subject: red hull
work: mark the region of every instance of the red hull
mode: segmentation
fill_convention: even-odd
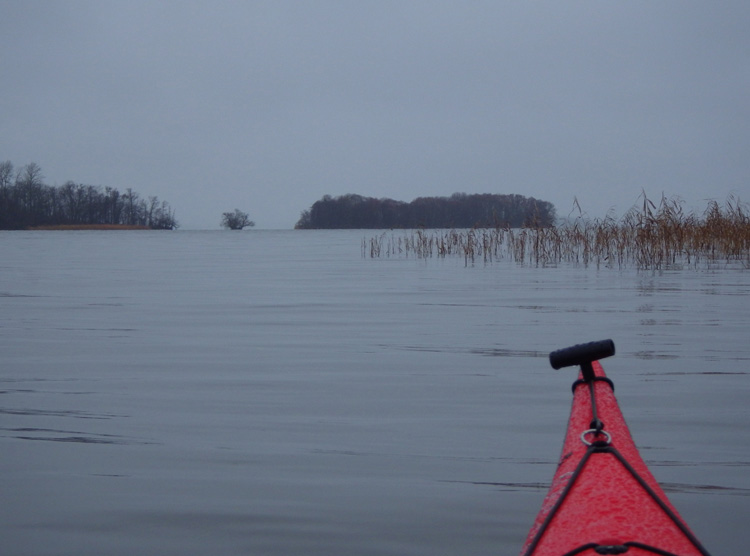
[[[669,501],[640,456],[617,403],[610,383],[598,379],[593,384],[597,416],[603,423],[603,433],[589,432],[583,438],[594,446],[587,446],[582,439],[583,432],[591,429],[593,416],[590,383],[579,382],[575,388],[570,419],[560,461],[549,491],[521,552],[523,556],[559,556],[570,554],[589,556],[600,554],[624,554],[628,556],[662,554],[689,556],[708,555]],[[593,362],[595,376],[605,378],[604,372],[599,362]],[[663,552],[655,552],[642,546],[654,547]]]

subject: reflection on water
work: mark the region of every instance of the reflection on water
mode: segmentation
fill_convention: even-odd
[[[5,549],[14,554],[198,554],[283,553],[371,555],[510,554],[517,553],[537,512],[557,462],[569,411],[571,374],[550,369],[546,358],[551,349],[612,336],[619,352],[605,364],[642,455],[705,545],[716,554],[739,554],[750,541],[744,521],[750,512],[750,432],[748,343],[750,272],[735,270],[642,272],[575,267],[528,268],[505,261],[465,267],[462,260],[362,259],[359,232],[252,232],[241,234],[214,232],[137,233],[0,233],[0,352],[1,482],[0,531]]]

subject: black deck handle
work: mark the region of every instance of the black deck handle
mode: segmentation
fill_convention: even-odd
[[[612,339],[603,340],[580,344],[554,351],[549,354],[550,364],[555,369],[577,365],[587,365],[594,361],[615,355],[615,346]]]

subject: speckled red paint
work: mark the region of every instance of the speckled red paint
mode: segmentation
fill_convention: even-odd
[[[560,508],[531,554],[535,556],[559,556],[588,543],[607,545],[619,545],[626,542],[639,542],[682,556],[702,555],[699,550],[612,453],[593,453],[577,478]],[[589,428],[592,416],[589,388],[586,384],[576,387],[569,424],[559,465],[547,496],[520,554],[526,555],[537,532],[560,497],[587,449],[581,438],[581,433]],[[643,461],[634,443],[611,388],[606,382],[596,381],[595,388],[599,420],[604,421],[604,430],[611,435],[611,446],[617,449],[663,502],[681,519]],[[626,556],[654,553],[630,546]],[[604,377],[604,371],[596,361],[593,365],[596,376]],[[583,556],[596,555],[592,548],[579,553]],[[592,433],[586,439],[594,440]]]

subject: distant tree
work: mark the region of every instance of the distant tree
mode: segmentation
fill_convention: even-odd
[[[11,161],[5,161],[0,164],[0,190],[4,190],[10,187],[13,183],[13,165]]]
[[[14,189],[15,212],[14,216],[20,225],[28,225],[36,220],[43,224],[48,223],[49,219],[50,208],[48,189],[44,182],[44,177],[40,166],[33,161],[19,169],[16,178]]]
[[[241,211],[235,208],[234,212],[227,212],[223,213],[221,225],[226,228],[233,230],[241,230],[246,227],[251,227],[255,226],[255,223],[249,219],[249,214]]]
[[[308,229],[313,228],[313,222],[312,217],[311,210],[305,210],[301,212],[300,218],[295,226],[295,229]]]
[[[20,169],[17,175],[16,183],[27,186],[38,187],[44,185],[42,171],[41,167],[36,162],[31,162]]]
[[[123,223],[127,225],[139,225],[145,220],[144,216],[145,210],[145,204],[141,203],[138,193],[132,190],[132,188],[127,188],[123,196],[124,202]]]
[[[160,206],[156,207],[154,210],[149,223],[149,227],[153,229],[168,230],[172,230],[179,227],[179,224],[176,219],[174,212],[166,201],[162,201]],[[158,198],[154,198],[154,205],[158,202]]]
[[[8,161],[0,162],[0,223],[8,219],[9,207],[12,203],[11,195],[13,187],[13,175],[14,171],[12,162]]]

